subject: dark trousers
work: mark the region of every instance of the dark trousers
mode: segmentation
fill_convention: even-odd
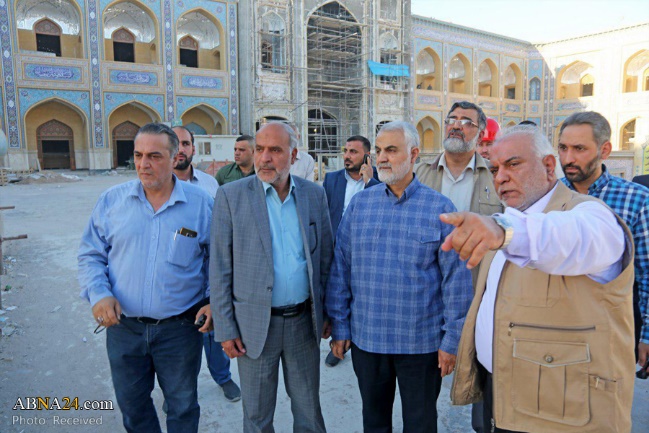
[[[478,364],[482,374],[484,375],[484,395],[483,406],[484,410],[483,413],[483,424],[486,431],[496,433],[525,433],[523,432],[512,431],[499,428],[495,425],[493,417],[493,378],[492,374],[487,372],[480,364]]]
[[[397,381],[398,382],[402,404],[403,433],[437,433],[437,414],[436,403],[441,387],[442,380],[438,363],[437,352],[424,354],[404,355],[377,354],[364,351],[352,344],[352,359],[354,370],[358,380],[362,401],[363,425],[365,433],[392,433],[392,413]]]
[[[166,423],[168,433],[189,433],[198,431],[200,410],[197,398],[197,377],[200,369],[202,337],[192,322],[182,319],[167,322],[157,325],[145,324],[129,318],[122,318],[120,324],[108,328],[106,344],[117,402],[122,413],[124,426],[127,432],[139,432],[155,433],[161,430],[151,396],[156,376],[168,407]]]

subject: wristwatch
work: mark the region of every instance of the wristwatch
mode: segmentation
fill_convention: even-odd
[[[507,247],[510,243],[513,237],[514,233],[513,225],[509,219],[503,214],[496,213],[496,214],[491,215],[496,224],[504,230],[505,234],[504,242],[502,244],[498,249],[503,249]]]

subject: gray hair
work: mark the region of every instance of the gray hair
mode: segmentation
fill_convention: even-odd
[[[156,135],[167,135],[168,139],[168,144],[171,158],[174,158],[178,152],[179,144],[179,140],[176,134],[171,127],[162,123],[155,122],[146,124],[139,129],[134,139],[135,141],[138,136],[143,134]]]
[[[299,140],[297,136],[296,131],[288,124],[284,122],[278,121],[272,121],[265,124],[262,128],[266,126],[275,124],[280,125],[283,129],[289,136],[290,140],[289,139],[290,150],[296,149],[299,145]]]
[[[565,119],[560,129],[560,136],[566,127],[574,125],[582,125],[586,124],[591,126],[594,139],[599,149],[601,145],[610,140],[611,134],[611,128],[609,123],[606,118],[601,115],[600,113],[592,111],[585,112],[574,113]]]
[[[478,127],[479,131],[483,131],[486,128],[487,118],[482,109],[477,105],[468,101],[460,101],[454,103],[448,113],[447,117],[457,108],[468,109],[475,110],[478,115]]]
[[[408,150],[409,152],[413,148],[419,148],[420,142],[419,134],[416,128],[411,124],[407,122],[403,121],[393,121],[383,125],[377,135],[377,137],[385,132],[399,131],[403,133]]]
[[[539,158],[543,158],[548,155],[555,155],[552,146],[547,138],[538,127],[530,125],[515,125],[501,130],[498,135],[494,143],[494,146],[506,138],[516,135],[521,135],[529,137],[533,145],[534,151]]]

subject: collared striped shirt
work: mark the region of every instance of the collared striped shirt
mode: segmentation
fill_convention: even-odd
[[[596,197],[603,201],[626,223],[632,234],[635,247],[635,281],[638,288],[640,312],[643,318],[643,325],[640,338],[643,343],[649,344],[649,318],[648,314],[649,292],[649,189],[643,186],[609,174],[605,165],[602,165],[602,175],[588,188],[588,195]],[[569,180],[562,178],[563,183],[571,189],[576,190]]]

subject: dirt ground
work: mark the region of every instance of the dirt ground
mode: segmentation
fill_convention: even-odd
[[[4,236],[27,234],[29,239],[5,242],[2,246],[7,275],[0,276],[1,299],[0,324],[4,334],[0,339],[0,432],[122,432],[121,415],[114,396],[105,347],[105,333],[93,334],[95,326],[88,303],[79,298],[76,255],[81,234],[99,194],[108,187],[135,178],[134,174],[92,175],[82,172],[74,172],[80,179],[16,184],[0,187],[0,206],[16,205],[16,210],[1,211],[4,218]],[[346,360],[336,368],[321,368],[321,398],[327,430],[336,433],[361,432],[362,422],[360,398],[350,360]],[[204,363],[199,378],[199,402],[201,406],[200,432],[241,432],[241,403],[229,403],[212,380]],[[445,380],[438,404],[440,433],[470,432],[470,408],[449,407],[450,380]],[[97,401],[113,405],[114,410],[27,410],[29,397],[57,398],[61,406],[74,402]],[[649,421],[649,381],[636,380],[633,433],[645,432]],[[288,397],[280,384],[275,421],[276,431],[280,433],[293,431]],[[402,432],[400,404],[397,396],[394,414],[395,433]],[[153,397],[160,419],[164,420],[161,391],[156,387]],[[234,361],[231,368],[234,379],[238,383],[237,365]],[[322,361],[328,352],[328,345],[321,343]],[[25,409],[15,409],[19,399]]]

